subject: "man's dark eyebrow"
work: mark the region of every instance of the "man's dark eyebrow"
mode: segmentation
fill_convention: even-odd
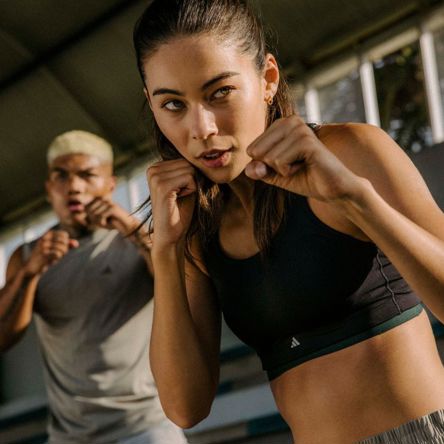
[[[221,80],[234,76],[238,75],[240,74],[236,72],[228,71],[217,75],[203,84],[201,88],[202,91],[206,90],[207,88]],[[180,96],[184,96],[183,92],[177,90],[166,88],[158,88],[153,91],[152,95],[154,96],[164,94],[171,94]]]
[[[54,167],[50,167],[49,169],[49,173],[55,172],[62,173],[66,173],[70,172],[66,169],[61,167],[56,166]],[[76,174],[81,173],[89,173],[93,171],[96,167],[91,167],[83,169],[82,169],[75,172]]]
[[[59,167],[50,167],[49,170],[50,173],[55,172],[64,173],[68,171],[63,168]]]

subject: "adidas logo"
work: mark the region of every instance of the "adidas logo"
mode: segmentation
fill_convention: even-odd
[[[290,348],[294,348],[300,345],[300,342],[293,336],[291,341],[291,345]]]

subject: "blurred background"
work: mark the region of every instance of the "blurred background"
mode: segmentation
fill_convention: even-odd
[[[125,208],[132,211],[147,197],[145,171],[153,144],[132,45],[132,27],[148,0],[95,0],[82,2],[71,0],[0,0],[0,285],[4,284],[4,272],[9,256],[18,245],[39,236],[54,223],[55,219],[46,202],[43,185],[46,173],[45,151],[50,141],[61,132],[73,129],[83,129],[102,135],[113,144],[116,156],[115,166],[119,180],[115,198]],[[290,81],[295,102],[302,116],[311,122],[366,122],[383,127],[406,151],[423,174],[439,205],[444,207],[444,0],[255,0],[255,4],[268,25],[278,59]],[[291,444],[289,431],[278,414],[257,358],[224,328],[221,356],[222,372],[220,389],[210,418],[189,431],[190,443],[273,444]],[[1,444],[44,443],[47,410],[37,342],[32,327],[20,344],[0,357],[0,440]],[[444,350],[441,325],[434,320],[433,325],[439,348]]]

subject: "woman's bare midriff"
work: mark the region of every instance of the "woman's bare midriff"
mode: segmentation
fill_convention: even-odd
[[[278,408],[291,429],[296,444],[348,444],[385,431],[444,407],[444,372],[427,315],[423,311],[419,316],[387,332],[342,350],[310,361],[291,369],[272,381],[271,386]]]

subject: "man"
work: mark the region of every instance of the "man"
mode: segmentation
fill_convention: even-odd
[[[47,196],[59,220],[59,225],[31,244],[22,245],[12,255],[8,264],[5,287],[0,292],[0,347],[4,350],[18,341],[27,328],[34,314],[42,352],[50,413],[49,444],[113,443],[138,444],[182,444],[186,442],[182,432],[165,418],[160,405],[148,363],[149,332],[152,319],[153,282],[149,272],[150,264],[148,237],[143,231],[135,231],[140,222],[112,201],[115,179],[112,172],[113,156],[111,146],[99,136],[82,131],[70,131],[59,136],[51,143],[47,155],[49,172],[46,184]]]

